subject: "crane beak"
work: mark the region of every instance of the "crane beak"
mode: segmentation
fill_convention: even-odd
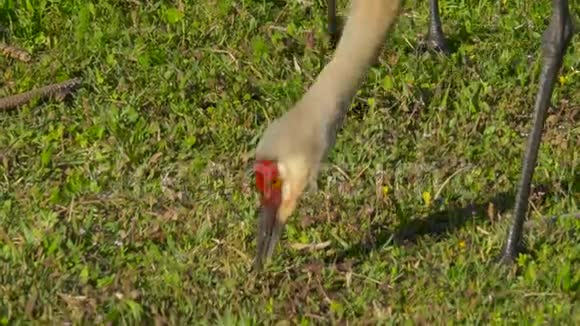
[[[284,224],[279,220],[278,215],[279,206],[272,203],[262,203],[260,211],[257,239],[257,253],[254,262],[254,268],[256,271],[260,271],[266,261],[270,258],[283,230]]]

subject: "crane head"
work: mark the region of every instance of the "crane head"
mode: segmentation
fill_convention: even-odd
[[[269,160],[258,160],[254,165],[256,184],[260,197],[260,214],[258,223],[257,246],[257,252],[254,263],[255,269],[260,269],[266,259],[270,257],[281,234],[285,220],[281,220],[279,213],[282,200],[282,187],[283,181],[280,175],[280,172],[276,162]]]
[[[256,186],[260,199],[260,203],[257,240],[257,252],[254,262],[254,270],[260,270],[266,261],[270,258],[281,235],[288,219],[295,209],[298,201],[308,185],[315,179],[323,155],[328,143],[325,125],[312,117],[308,105],[299,104],[267,127],[256,149],[254,168]]]
[[[278,161],[268,160],[257,160],[254,165],[256,187],[259,193],[260,199],[260,204],[257,240],[257,252],[254,262],[254,266],[255,270],[260,270],[266,260],[270,258],[281,235],[288,218],[294,210],[299,197],[304,189],[306,182],[307,176],[303,174],[301,169],[297,169],[295,164],[286,164]]]

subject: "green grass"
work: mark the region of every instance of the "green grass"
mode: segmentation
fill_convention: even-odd
[[[538,162],[526,238],[529,251],[511,268],[500,268],[494,262],[504,242],[536,92],[540,62],[539,42],[550,12],[550,1],[502,1],[500,7],[488,2],[441,1],[444,29],[456,50],[449,58],[415,50],[427,27],[427,1],[411,1],[386,43],[386,48],[358,94],[335,147],[318,180],[319,191],[307,194],[288,226],[276,254],[263,275],[249,273],[254,250],[257,195],[253,189],[252,152],[268,121],[282,114],[304,92],[333,53],[325,34],[325,1],[91,1],[0,1],[1,37],[31,52],[35,61],[25,64],[0,56],[0,97],[81,75],[85,85],[68,103],[53,102],[0,114],[0,324],[21,324],[28,321],[115,324],[271,323],[286,320],[293,324],[347,323],[469,323],[580,324],[580,219],[550,217],[579,211],[580,38],[574,37],[562,68]],[[311,251],[293,250],[291,244],[330,241],[328,248]],[[571,0],[574,18],[578,21],[580,10]]]

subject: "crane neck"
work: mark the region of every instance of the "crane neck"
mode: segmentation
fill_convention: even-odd
[[[353,0],[350,12],[343,30],[342,36],[338,44],[332,60],[323,69],[314,83],[303,97],[301,106],[308,110],[310,115],[324,119],[328,119],[332,121],[341,120],[346,113],[355,94],[371,66],[376,60],[389,29],[397,18],[400,4],[400,0]]]

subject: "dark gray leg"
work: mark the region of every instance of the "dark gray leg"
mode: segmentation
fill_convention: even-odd
[[[443,33],[442,28],[441,20],[439,12],[438,0],[429,0],[430,4],[429,13],[429,28],[427,37],[423,45],[428,47],[428,48],[448,54],[450,53],[449,47],[448,47]]]
[[[333,45],[336,45],[339,39],[339,32],[338,21],[336,13],[336,0],[328,0],[327,13],[328,19],[327,24],[328,31],[330,38],[331,41]]]
[[[553,0],[551,23],[544,33],[542,43],[543,59],[541,75],[539,83],[539,90],[537,94],[534,111],[533,127],[528,139],[528,143],[524,157],[522,173],[515,204],[513,219],[508,233],[506,243],[500,260],[504,263],[510,263],[514,261],[521,247],[523,232],[523,226],[527,210],[531,183],[537,159],[538,151],[541,141],[543,128],[556,79],[566,50],[571,40],[573,27],[569,12],[568,0]]]

